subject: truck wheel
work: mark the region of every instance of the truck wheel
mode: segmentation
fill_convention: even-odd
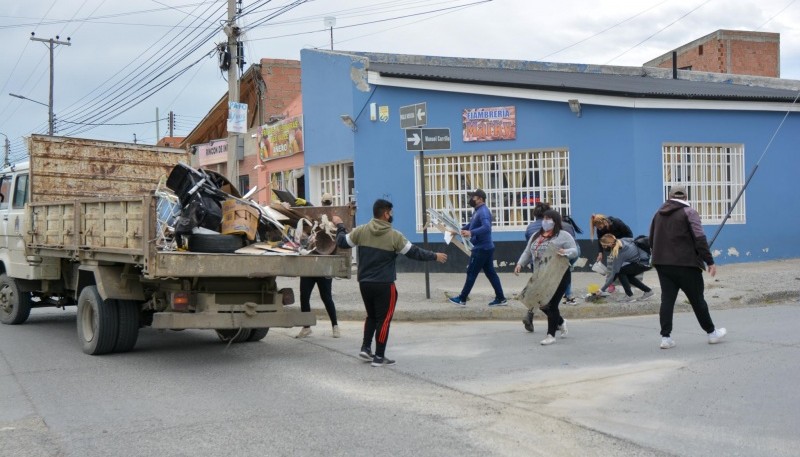
[[[128,352],[133,349],[138,338],[138,332],[140,327],[139,310],[139,303],[135,301],[125,300],[115,300],[117,306],[118,316],[118,334],[112,352]]]
[[[0,321],[4,324],[15,325],[24,323],[30,315],[31,305],[31,294],[28,292],[20,292],[15,280],[9,277],[5,274],[0,274]]]
[[[87,286],[81,292],[78,300],[77,317],[77,327],[79,339],[82,345],[83,352],[90,355],[99,355],[111,352],[116,344],[118,333],[118,314],[115,300],[102,300],[95,286]]]
[[[269,331],[269,328],[255,328],[257,329],[252,329],[251,333],[247,341],[250,342],[254,342],[259,341],[266,337]]]
[[[251,329],[241,328],[243,329],[220,329],[216,330],[217,335],[221,341],[227,343],[229,342],[238,343],[247,341],[251,334]]]
[[[192,252],[219,253],[231,253],[244,246],[244,240],[242,236],[238,235],[195,234],[191,234],[188,240],[188,250]]]

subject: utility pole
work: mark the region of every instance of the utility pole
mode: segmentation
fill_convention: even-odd
[[[174,113],[175,112],[171,111],[169,113],[169,119],[168,123],[169,127],[169,136],[172,137],[174,136],[174,126],[175,122]]]
[[[159,113],[159,109],[160,108],[156,107],[155,126],[156,124],[156,142],[160,141],[161,137],[160,136],[160,126]]]
[[[3,165],[2,163],[3,168],[6,168],[10,166],[9,158],[10,150],[10,143],[7,136],[3,133],[0,133],[1,134],[5,137],[4,144],[4,148]]]
[[[228,0],[228,21],[224,29],[228,37],[227,46],[230,53],[230,64],[228,70],[228,81],[229,85],[228,102],[239,102],[239,53],[238,38],[240,33],[240,29],[236,24],[236,18],[237,12],[236,8],[237,0]],[[239,134],[234,132],[228,132],[228,139],[227,152],[228,156],[227,167],[228,180],[233,186],[238,186],[238,163],[237,150]]]
[[[59,36],[57,35],[55,39],[51,38],[47,39],[36,38],[34,31],[31,34],[31,40],[40,42],[49,43],[50,71],[49,96],[49,105],[48,103],[49,111],[48,121],[49,127],[49,136],[52,136],[54,132],[53,96],[54,76],[54,57],[53,53],[55,45],[62,45],[71,46],[70,39],[68,36],[67,41],[59,41]]]

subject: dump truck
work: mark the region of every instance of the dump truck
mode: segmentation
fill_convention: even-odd
[[[315,315],[284,306],[284,294],[277,289],[276,276],[321,276],[345,278],[351,275],[349,252],[333,255],[277,255],[195,252],[164,249],[156,243],[160,235],[158,186],[178,163],[188,163],[190,156],[183,150],[141,145],[62,137],[32,135],[29,139],[29,161],[5,168],[0,173],[0,320],[4,324],[24,324],[33,308],[77,306],[77,334],[83,352],[93,355],[124,352],[134,349],[140,328],[173,329],[212,329],[225,343],[263,340],[271,328],[315,325]]]

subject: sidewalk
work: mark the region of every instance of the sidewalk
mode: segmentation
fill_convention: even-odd
[[[399,297],[394,320],[399,321],[462,320],[476,319],[519,320],[527,310],[523,304],[512,298],[522,290],[528,279],[528,274],[499,273],[505,293],[509,299],[508,306],[490,308],[486,305],[494,298],[493,290],[484,275],[479,276],[471,293],[466,307],[459,307],[446,300],[445,293],[455,295],[459,293],[464,282],[466,274],[442,273],[430,274],[430,299],[426,298],[425,273],[400,273],[396,282]],[[762,306],[766,304],[800,301],[800,258],[779,261],[718,265],[715,279],[705,273],[706,289],[705,297],[711,309],[720,309]],[[644,283],[655,290],[654,296],[644,301],[625,303],[617,302],[625,295],[620,286],[611,296],[596,302],[585,302],[583,298],[587,292],[587,286],[592,283],[602,285],[603,277],[595,272],[573,272],[573,293],[578,299],[577,305],[561,305],[560,310],[565,318],[597,318],[629,315],[658,314],[660,303],[660,289],[655,269],[644,273]],[[352,279],[336,279],[333,283],[333,294],[339,320],[363,320],[365,315],[354,268]],[[312,311],[318,316],[318,324],[324,324],[329,320],[315,288],[311,300]],[[292,307],[299,307],[299,278],[278,278],[278,287],[293,287],[297,301]],[[692,311],[683,294],[679,294],[676,312]],[[544,319],[543,312],[536,310],[535,319]],[[642,292],[634,288],[634,296],[640,296]]]

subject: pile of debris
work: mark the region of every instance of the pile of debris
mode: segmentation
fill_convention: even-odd
[[[244,196],[223,176],[210,170],[196,169],[184,164],[178,164],[173,169],[164,183],[159,185],[155,192],[157,199],[157,247],[162,250],[186,250],[196,252],[230,253],[276,255],[330,255],[336,251],[335,236],[336,227],[328,220],[331,208],[325,207],[326,213],[289,208],[276,203],[270,206],[262,206],[249,199],[253,191]]]

